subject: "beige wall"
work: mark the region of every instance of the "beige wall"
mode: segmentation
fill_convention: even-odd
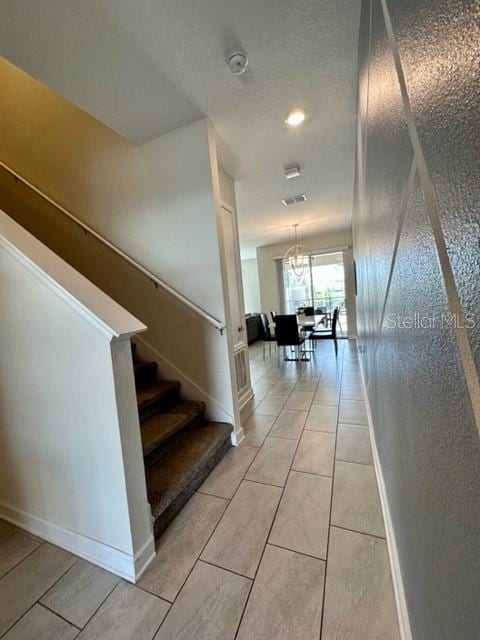
[[[147,191],[148,205],[142,216],[137,216],[135,210],[130,212],[128,226],[135,225],[127,239],[129,249],[134,252],[144,265],[194,302],[219,319],[225,319],[220,262],[209,148],[209,128],[207,119],[203,119],[159,137],[138,148],[147,180]],[[105,231],[111,233],[110,226]]]
[[[0,159],[52,198],[179,291],[222,319],[224,315],[208,142],[207,120],[201,120],[137,147],[0,57],[0,82],[3,88],[0,106]]]
[[[351,247],[343,252],[344,256],[346,296],[346,303],[349,320],[349,337],[355,336],[356,332],[355,300],[353,270],[352,237],[351,230],[346,230],[307,237],[302,237],[302,243],[309,251],[322,251],[346,246]],[[282,257],[293,242],[276,244],[257,247],[257,258],[262,312],[268,313],[273,310],[279,312],[281,307],[278,277],[275,258]]]
[[[138,148],[3,59],[0,59],[0,83],[3,89],[0,104],[0,160],[156,275],[221,321],[225,320],[224,293],[222,283],[210,150],[211,130],[205,119],[149,142]],[[178,378],[190,396],[206,401],[211,418],[232,421],[233,411],[227,341],[218,330],[162,290],[91,236],[87,236],[60,212],[1,170],[0,207],[150,327],[145,339],[164,376]]]

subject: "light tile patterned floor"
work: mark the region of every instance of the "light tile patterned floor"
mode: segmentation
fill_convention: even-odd
[[[308,363],[279,363],[276,355],[263,362],[261,344],[251,347],[251,368],[255,397],[243,411],[245,437],[240,446],[229,452],[159,540],[157,557],[136,587],[68,553],[0,522],[0,638],[11,640],[235,640],[398,640],[399,636],[382,518],[374,470],[358,364],[353,343],[340,339],[337,359],[330,341],[320,343]]]

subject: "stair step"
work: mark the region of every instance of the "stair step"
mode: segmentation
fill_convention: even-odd
[[[155,382],[158,365],[156,362],[147,362],[139,360],[134,360],[133,364],[134,370],[135,384],[137,389],[142,388],[146,386]]]
[[[154,529],[155,537],[159,537],[171,521],[231,446],[230,435],[232,431],[232,426],[224,423],[206,423],[205,426],[197,428],[186,434],[171,448],[167,456],[159,460],[146,471],[147,492],[154,520]]]
[[[178,395],[181,384],[177,381],[158,380],[153,383],[142,388],[137,389],[137,403],[139,412],[140,422],[143,422],[158,411],[165,411],[175,403],[178,399]]]
[[[180,402],[164,413],[157,413],[141,424],[141,434],[144,458],[146,458],[155,452],[173,436],[183,430],[197,426],[203,421],[205,406],[204,402],[196,402],[187,401]]]

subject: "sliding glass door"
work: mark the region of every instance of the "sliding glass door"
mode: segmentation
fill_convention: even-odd
[[[282,274],[283,278],[284,308],[284,313],[296,313],[297,309],[306,306],[312,306],[320,313],[332,314],[334,309],[338,307],[339,311],[339,322],[338,331],[339,335],[347,335],[347,319],[345,301],[345,279],[343,257],[342,251],[326,254],[312,254],[309,259],[309,265],[302,276],[298,277],[290,268],[283,266]]]

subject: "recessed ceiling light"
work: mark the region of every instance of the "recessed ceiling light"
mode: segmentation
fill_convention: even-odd
[[[305,111],[300,108],[295,108],[288,112],[285,118],[285,123],[290,126],[294,127],[298,126],[304,122],[305,118]]]

